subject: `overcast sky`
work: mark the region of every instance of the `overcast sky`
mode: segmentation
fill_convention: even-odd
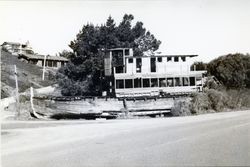
[[[199,54],[197,60],[201,60],[207,62],[221,55],[238,52],[245,53],[250,53],[250,1],[246,0],[172,0],[156,1],[150,0],[138,1],[110,1],[106,0],[98,1],[38,1],[33,1],[0,1],[0,43],[7,41],[25,42],[29,40],[35,52],[53,55],[65,49],[70,50],[68,46],[71,40],[74,40],[76,35],[83,25],[91,22],[95,25],[105,23],[110,14],[117,24],[121,21],[124,14],[133,14],[135,18],[133,24],[137,21],[142,21],[145,28],[155,35],[156,38],[162,41],[159,51],[166,54]]]

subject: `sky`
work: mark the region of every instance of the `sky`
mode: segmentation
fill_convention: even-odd
[[[132,1],[128,0],[123,1],[121,0],[102,0],[97,1],[79,0],[35,1],[30,0],[26,1],[18,0],[20,1],[0,1],[0,44],[5,41],[14,42],[24,42],[29,41],[35,52],[42,54],[47,54],[54,55],[64,50],[70,50],[68,44],[77,37],[76,36],[84,24],[91,23],[98,25],[105,23],[110,14],[118,25],[121,21],[125,13],[134,15],[133,25],[138,21],[142,21],[145,28],[155,35],[156,38],[162,41],[159,51],[165,54],[198,54],[196,61],[208,62],[217,57],[223,55],[230,53],[250,53],[250,1],[246,0],[136,0]]]

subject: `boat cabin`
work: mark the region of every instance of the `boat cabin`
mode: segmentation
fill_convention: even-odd
[[[157,55],[155,54],[150,56],[134,57],[133,54],[133,50],[129,48],[118,48],[116,49],[110,49],[106,55],[104,61],[104,73],[107,78],[110,78],[110,83],[112,90],[116,97],[126,97],[149,96],[162,96],[170,94],[186,94],[191,93],[197,91],[202,91],[204,81],[203,76],[206,71],[191,71],[192,58],[199,55]]]

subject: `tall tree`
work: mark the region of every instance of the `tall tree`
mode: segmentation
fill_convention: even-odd
[[[152,34],[144,28],[142,22],[138,22],[132,27],[132,23],[134,16],[130,14],[125,14],[122,20],[118,26],[117,26],[115,22],[111,16],[109,16],[105,24],[100,26],[95,26],[91,24],[84,25],[81,31],[76,35],[76,39],[70,42],[69,46],[72,48],[73,52],[72,54],[66,54],[70,55],[70,62],[66,66],[59,70],[58,78],[59,84],[64,90],[62,93],[64,95],[72,95],[95,94],[100,94],[101,86],[101,76],[103,68],[103,63],[104,51],[108,49],[120,47],[133,48],[135,56],[141,56],[145,52],[152,52],[158,49],[161,42],[155,38],[153,34]],[[77,87],[75,91],[67,91],[64,89],[73,89],[72,85],[74,85],[73,87]],[[69,86],[67,88],[67,84],[72,84]],[[71,81],[64,81],[66,79]]]

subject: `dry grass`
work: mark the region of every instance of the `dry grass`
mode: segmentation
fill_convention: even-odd
[[[191,102],[190,104],[190,99],[179,99],[174,102],[174,106],[171,109],[171,114],[174,116],[185,116],[192,115],[190,108]]]
[[[199,113],[215,112],[219,112],[232,109],[239,109],[250,108],[250,90],[248,89],[240,89],[242,90],[233,89],[225,90],[227,89],[220,90],[210,89],[203,93],[199,93],[195,94],[195,95],[191,101],[191,109],[192,113],[201,114]]]
[[[190,99],[182,100],[176,100],[172,109],[171,112],[173,116],[182,116],[194,114],[200,114],[217,112],[228,111],[233,110],[248,109],[250,108],[250,89],[230,89],[228,90],[220,88],[219,90],[211,89],[209,89],[202,93],[195,93],[191,100]]]

